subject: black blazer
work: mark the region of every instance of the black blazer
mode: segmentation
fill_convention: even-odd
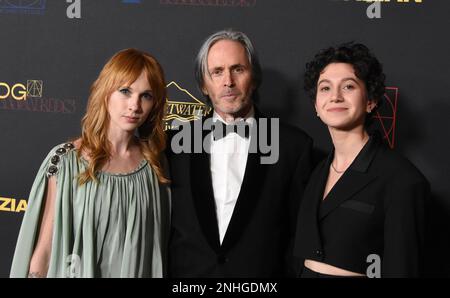
[[[416,277],[421,272],[425,225],[424,220],[425,206],[429,192],[429,185],[426,179],[410,162],[382,144],[379,135],[373,135],[347,170],[335,185],[323,201],[322,198],[334,152],[316,167],[305,191],[299,214],[294,254],[301,258],[314,260],[359,273],[366,274],[368,268],[374,260],[366,261],[369,255],[376,254],[380,257],[381,277]]]
[[[279,161],[274,164],[260,164],[261,153],[249,153],[242,185],[231,219],[222,244],[220,244],[211,176],[209,155],[205,152],[194,154],[167,152],[172,183],[172,227],[169,248],[169,277],[272,277],[285,276],[292,261],[289,257],[292,249],[299,202],[311,170],[310,160],[312,139],[299,129],[280,124],[279,137]],[[260,114],[256,111],[255,117],[260,124]]]

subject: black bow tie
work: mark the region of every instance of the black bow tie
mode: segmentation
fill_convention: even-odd
[[[214,121],[212,130],[213,134],[214,141],[216,141],[227,136],[229,133],[233,133],[233,132],[244,138],[249,138],[250,132],[250,128],[248,123],[243,120],[233,124],[224,124],[223,122],[219,121]]]

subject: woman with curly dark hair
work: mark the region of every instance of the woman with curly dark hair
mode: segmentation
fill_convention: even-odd
[[[429,184],[419,170],[407,160],[385,146],[377,133],[368,134],[371,116],[379,105],[384,94],[384,76],[381,64],[363,44],[348,43],[337,47],[333,47],[320,51],[311,62],[306,65],[305,82],[305,89],[313,100],[317,115],[328,128],[334,147],[328,158],[320,163],[315,170],[305,191],[299,213],[295,249],[295,254],[305,262],[301,277],[365,277],[415,277],[420,275],[424,241],[424,223],[425,205],[429,192]]]

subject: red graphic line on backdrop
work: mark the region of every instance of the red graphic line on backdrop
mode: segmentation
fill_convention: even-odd
[[[393,101],[386,92],[384,96],[392,111],[392,116],[381,115],[378,110],[374,118],[378,119],[384,135],[384,137],[387,141],[390,147],[390,148],[394,148],[395,144],[395,134],[397,118],[398,91],[398,87],[386,87],[387,90],[393,90],[395,95],[394,95]],[[392,119],[391,125],[389,129],[387,129],[382,119]]]

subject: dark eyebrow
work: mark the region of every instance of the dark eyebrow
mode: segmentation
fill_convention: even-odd
[[[341,81],[346,81],[350,80],[353,81],[358,84],[357,80],[355,78],[349,77],[347,78],[345,78]]]
[[[326,79],[323,79],[321,80],[316,84],[319,85],[324,82],[330,83],[330,80]]]
[[[342,82],[350,80],[354,82],[359,85],[359,84],[355,78],[349,77],[347,78],[345,78],[340,81]],[[319,81],[317,85],[319,85],[324,82],[331,83],[331,81],[327,79],[321,79],[323,80]]]

